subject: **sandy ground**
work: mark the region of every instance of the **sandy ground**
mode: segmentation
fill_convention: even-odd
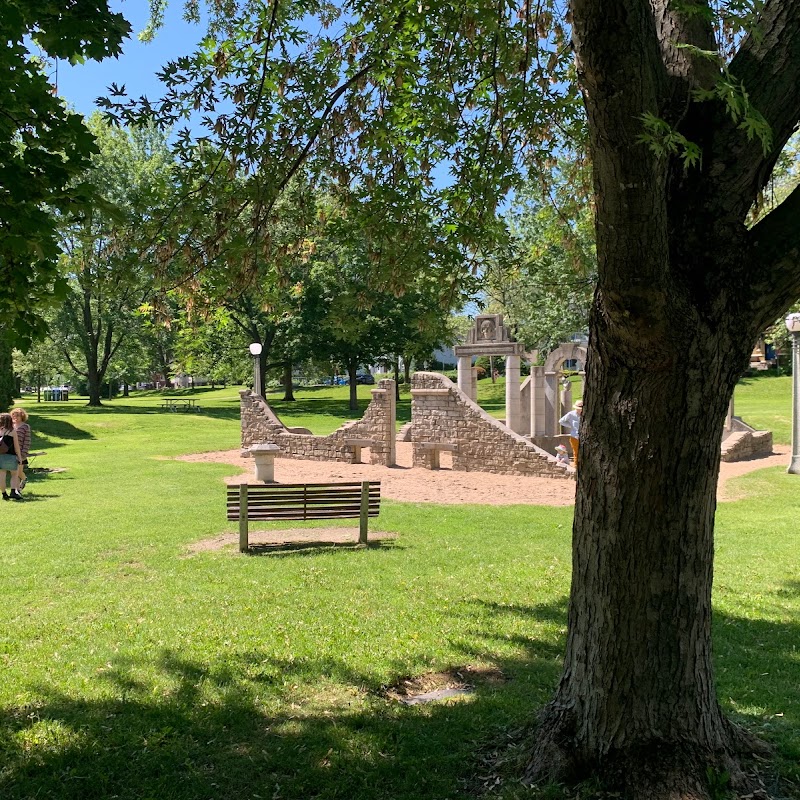
[[[572,480],[500,475],[475,472],[456,472],[452,470],[449,453],[442,453],[442,470],[411,469],[411,444],[397,443],[397,467],[374,466],[367,463],[358,465],[279,458],[275,459],[275,478],[278,483],[322,482],[327,481],[381,480],[381,496],[408,502],[427,502],[439,504],[469,504],[492,505],[523,504],[563,506],[573,504],[576,484]],[[789,446],[775,445],[771,456],[742,462],[722,463],[719,482],[718,500],[736,499],[726,491],[726,482],[731,478],[762,468],[788,464],[790,450]],[[241,457],[239,450],[195,454],[182,457],[184,461],[228,463],[241,468],[241,474],[228,478],[228,483],[241,483],[244,477],[254,481],[254,468],[252,459]],[[365,462],[369,459],[368,449],[361,453]]]
[[[575,484],[572,480],[459,472],[451,470],[451,455],[442,453],[442,469],[435,471],[411,467],[411,444],[397,443],[397,466],[389,467],[275,458],[275,475],[277,483],[305,483],[331,481],[380,480],[382,497],[409,502],[494,505],[521,504],[564,506],[574,503]],[[329,528],[297,528],[267,531],[250,530],[251,552],[283,551],[334,545],[355,546],[358,540],[358,527],[333,527]],[[725,486],[731,478],[762,468],[788,465],[790,450],[789,446],[775,445],[771,456],[739,462],[722,463],[718,487],[718,500],[723,501],[737,499]],[[182,456],[180,460],[192,462],[214,462],[230,464],[240,468],[242,472],[227,479],[227,483],[236,484],[247,480],[254,481],[253,459],[241,457],[239,449]],[[236,550],[238,534],[227,533],[193,544],[191,552],[225,549]],[[394,533],[371,531],[369,537],[372,544],[396,538]],[[363,450],[362,457],[368,462],[370,452]]]

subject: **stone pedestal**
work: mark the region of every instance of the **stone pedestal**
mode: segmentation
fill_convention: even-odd
[[[521,363],[521,359],[519,355],[507,355],[506,360],[506,424],[513,432],[520,433],[521,401],[520,370]]]
[[[281,448],[277,445],[273,444],[259,444],[250,446],[249,451],[255,462],[255,480],[270,483],[274,482],[274,458],[281,452]]]

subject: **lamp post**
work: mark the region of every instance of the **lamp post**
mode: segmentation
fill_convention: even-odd
[[[788,315],[785,321],[786,326],[792,337],[792,453],[791,461],[787,473],[800,475],[800,313],[793,313]]]
[[[262,351],[262,344],[255,342],[249,345],[249,349],[250,353],[253,358],[253,365],[254,377],[253,390],[254,394],[261,395],[261,377],[260,358]]]

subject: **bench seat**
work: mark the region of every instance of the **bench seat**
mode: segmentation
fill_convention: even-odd
[[[227,487],[227,520],[239,520],[239,550],[246,553],[249,547],[248,534],[248,521],[316,520],[360,518],[359,543],[367,544],[367,518],[378,516],[380,507],[380,481],[364,481],[349,483],[321,483],[273,485],[269,486],[243,484]]]

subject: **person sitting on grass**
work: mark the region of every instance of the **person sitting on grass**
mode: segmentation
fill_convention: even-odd
[[[28,464],[28,458],[31,440],[31,428],[27,422],[28,416],[27,412],[22,407],[15,407],[10,412],[18,438],[21,454],[21,461],[18,470],[19,491],[23,489],[26,483],[25,468]]]
[[[14,429],[13,419],[9,413],[1,413],[0,418],[0,450],[5,450],[0,456],[0,484],[3,500],[9,500],[9,496],[6,491],[6,472],[11,472],[11,492],[10,499],[18,501],[23,500],[19,490],[18,468],[22,460],[21,451],[17,434]]]

